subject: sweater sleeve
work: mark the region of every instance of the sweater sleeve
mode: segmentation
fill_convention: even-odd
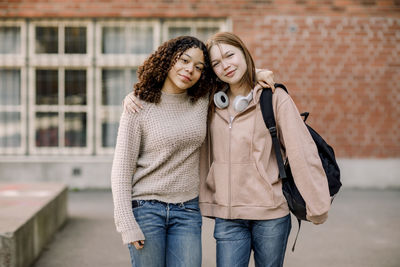
[[[111,174],[111,184],[114,206],[114,217],[117,230],[122,236],[123,244],[145,239],[141,230],[134,217],[132,209],[132,177],[136,169],[136,165],[139,152],[141,136],[141,131],[139,119],[140,114],[131,114],[126,110],[122,113],[120,121]]]
[[[205,139],[200,148],[199,174],[201,183],[204,183],[207,177],[210,167],[212,163],[211,146],[211,140],[210,133],[208,127],[210,126],[207,126],[207,131]]]
[[[307,217],[312,222],[317,224],[322,223],[327,219],[327,215],[330,207],[330,198],[327,180],[321,161],[318,154],[317,148],[308,130],[301,117],[295,104],[290,96],[286,95],[284,100],[277,106],[277,123],[280,133],[281,142],[283,142],[290,165],[295,183],[304,199],[306,203]]]

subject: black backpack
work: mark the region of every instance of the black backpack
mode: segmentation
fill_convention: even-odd
[[[280,177],[282,180],[282,189],[290,210],[297,219],[299,224],[299,231],[301,224],[301,220],[307,221],[306,216],[306,204],[296,186],[293,178],[288,160],[286,160],[284,164],[280,150],[280,143],[277,137],[277,133],[276,126],[272,104],[272,91],[269,89],[264,89],[261,95],[260,102],[261,109],[264,121],[271,135],[274,148],[278,164]],[[340,170],[336,161],[333,149],[316,131],[306,124],[307,127],[317,147],[323,168],[326,174],[328,182],[330,195],[332,200],[339,190],[341,186],[340,177]],[[283,89],[288,93],[286,87],[282,84],[275,84],[275,87],[279,87]],[[304,123],[309,115],[307,111],[299,115],[304,116]],[[294,251],[296,240],[291,250]],[[298,233],[297,232],[296,239],[297,240]]]

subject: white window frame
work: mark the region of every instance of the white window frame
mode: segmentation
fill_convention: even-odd
[[[29,40],[30,44],[29,49],[30,66],[47,66],[51,67],[64,66],[75,66],[79,67],[84,66],[91,66],[93,55],[93,22],[89,20],[33,20],[29,25]],[[35,28],[38,27],[58,27],[58,54],[35,54]],[[87,41],[86,54],[64,54],[65,28],[71,26],[80,27],[86,27],[87,31]]]
[[[19,27],[20,27],[20,35],[21,33],[20,39],[21,43],[20,45],[21,49],[20,53],[4,54],[0,54],[0,65],[3,67],[21,67],[25,66],[25,62],[27,47],[26,48],[27,27],[26,22],[22,20],[0,20],[0,26]]]
[[[160,42],[160,21],[156,19],[142,19],[140,20],[116,20],[98,21],[96,24],[96,41],[95,39],[96,47],[96,54],[95,52],[97,66],[114,67],[121,67],[138,66],[150,55],[148,54],[103,54],[101,51],[102,37],[102,27],[124,27],[126,32],[130,27],[135,26],[144,27],[153,26],[153,52],[159,46]]]
[[[0,106],[0,111],[15,111],[21,113],[21,147],[0,148],[0,155],[19,155],[24,154],[30,157],[45,155],[56,155],[60,157],[67,157],[77,155],[87,156],[94,155],[99,156],[103,155],[110,156],[114,151],[114,147],[102,147],[102,136],[101,125],[103,116],[109,114],[110,123],[118,123],[122,110],[122,105],[108,106],[102,106],[101,102],[102,92],[102,69],[125,69],[125,83],[131,88],[128,72],[140,66],[150,54],[102,54],[102,27],[123,27],[128,31],[129,27],[134,26],[153,27],[153,44],[152,51],[156,50],[160,44],[168,39],[168,27],[191,27],[191,35],[195,35],[198,27],[215,27],[222,31],[231,31],[231,20],[224,18],[193,18],[177,19],[173,18],[101,19],[38,19],[29,20],[14,19],[0,20],[0,26],[20,26],[21,42],[21,51],[17,54],[0,54],[0,68],[20,69],[21,102],[20,106]],[[35,120],[36,112],[49,112],[83,112],[87,113],[86,126],[86,147],[63,147],[65,133],[64,116],[59,114],[58,118],[59,122],[59,143],[57,147],[36,147],[36,129]],[[59,88],[58,105],[36,105],[36,69],[57,69],[59,74],[58,84]],[[66,69],[79,69],[86,70],[87,76],[87,102],[85,106],[64,105],[65,86],[64,77]],[[58,27],[58,54],[35,53],[36,38],[34,30],[38,27]],[[65,27],[73,27],[81,26],[86,28],[86,54],[64,54]]]
[[[133,85],[129,84],[129,74],[127,73],[141,65],[145,59],[150,55],[148,54],[104,54],[101,52],[102,38],[102,27],[123,27],[127,30],[132,26],[153,27],[153,46],[152,51],[156,50],[160,43],[160,31],[161,27],[160,20],[156,19],[141,19],[139,20],[116,20],[98,21],[96,24],[96,65],[95,69],[96,85],[96,116],[95,120],[96,150],[96,154],[101,155],[111,155],[114,151],[114,147],[102,147],[102,130],[101,126],[103,117],[109,114],[111,119],[110,123],[119,123],[120,118],[122,111],[122,103],[117,106],[103,106],[101,102],[102,90],[102,69],[125,69],[125,84],[133,89]]]
[[[102,129],[101,124],[102,126],[103,117],[107,116],[112,119],[108,123],[119,123],[120,117],[123,110],[122,107],[122,100],[119,105],[115,105],[103,106],[101,102],[101,97],[102,93],[101,89],[102,75],[102,70],[105,69],[115,70],[115,69],[124,71],[124,84],[128,87],[133,89],[133,84],[130,84],[130,73],[133,68],[137,68],[137,66],[130,66],[128,67],[108,67],[96,68],[96,80],[99,81],[100,87],[99,85],[97,89],[98,91],[96,95],[96,106],[97,110],[96,115],[96,130],[95,128],[96,134],[96,154],[103,155],[112,154],[114,151],[114,147],[102,147],[102,140],[103,138],[102,133]]]
[[[19,112],[20,114],[21,143],[20,147],[0,147],[0,154],[4,155],[15,154],[20,155],[26,153],[27,147],[27,120],[26,116],[27,112],[27,106],[26,102],[27,96],[27,90],[25,80],[27,70],[25,64],[26,53],[27,49],[26,47],[27,25],[24,20],[0,20],[0,26],[5,26],[20,27],[20,49],[21,47],[20,53],[4,54],[0,54],[0,69],[20,69],[20,105],[0,105],[0,112]]]
[[[50,27],[58,27],[58,54],[35,54],[35,45],[29,46],[29,56],[30,60],[29,73],[29,127],[29,154],[42,155],[49,155],[53,154],[60,155],[88,155],[93,153],[93,112],[94,108],[93,97],[93,90],[94,86],[93,81],[92,58],[93,60],[93,22],[89,20],[33,20],[29,26],[29,33],[30,43],[35,44],[35,29],[37,26]],[[36,105],[36,69],[53,69],[58,70],[58,105]],[[64,77],[66,69],[73,69],[86,70],[87,102],[85,106],[64,105],[65,85],[65,81]],[[58,147],[38,147],[35,145],[36,141],[36,119],[35,121],[36,112],[58,112]],[[84,112],[87,114],[86,123],[86,147],[64,147],[65,126],[64,117],[66,112]],[[86,27],[86,31],[87,37],[86,42],[87,46],[86,50],[86,54],[64,54],[64,29],[71,26],[77,26]]]
[[[102,79],[101,74],[101,70],[105,68],[125,68],[127,69],[136,68],[142,64],[145,59],[149,56],[148,54],[136,55],[130,54],[126,55],[122,54],[102,54],[101,52],[102,36],[101,27],[108,26],[113,26],[128,27],[132,25],[138,25],[148,26],[149,24],[153,25],[153,39],[153,50],[156,50],[161,43],[168,40],[168,28],[173,26],[176,27],[191,27],[191,35],[195,35],[197,27],[218,27],[220,32],[229,30],[229,22],[225,19],[168,19],[164,20],[154,19],[152,20],[129,20],[101,21],[97,22],[96,27],[96,82],[97,86],[96,87],[96,114],[96,154],[103,155],[112,154],[114,151],[114,147],[104,148],[102,145],[101,125],[103,116],[107,113],[111,119],[110,123],[118,123],[119,121],[122,110],[122,106],[109,106],[105,107],[101,105],[101,85]],[[127,75],[125,75],[125,80],[127,79]]]
[[[26,116],[27,112],[26,107],[27,109],[26,100],[26,87],[24,81],[24,77],[26,77],[26,68],[17,66],[13,67],[8,66],[6,67],[1,66],[0,69],[20,69],[20,105],[0,105],[0,112],[16,112],[20,113],[20,118],[21,140],[21,145],[18,147],[0,147],[0,153],[5,155],[12,154],[22,154],[26,153],[27,145],[26,141],[27,131],[27,120]]]

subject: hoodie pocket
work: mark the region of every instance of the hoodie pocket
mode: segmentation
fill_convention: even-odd
[[[229,175],[229,168],[228,164],[224,163],[219,163],[213,162],[211,166],[204,186],[201,191],[201,201],[225,206],[228,206],[229,203],[228,198],[229,194],[228,188],[229,178],[228,173]]]
[[[257,207],[268,206],[266,207],[274,206],[274,200],[272,187],[268,180],[262,177],[256,167],[255,163],[236,163],[232,165],[231,174],[232,188],[231,192],[232,206],[259,206]]]

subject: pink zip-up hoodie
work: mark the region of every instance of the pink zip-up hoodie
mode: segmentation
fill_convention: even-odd
[[[282,192],[282,184],[279,178],[279,171],[270,134],[264,123],[259,103],[262,88],[254,92],[254,97],[246,109],[232,117],[227,109],[217,109],[210,119],[207,139],[202,148],[201,166],[200,197],[200,208],[203,216],[231,219],[263,220],[279,218],[289,214],[288,206]],[[284,149],[281,151],[284,157],[288,156],[295,182],[306,203],[307,209],[307,218],[314,223],[323,223],[327,218],[331,202],[327,180],[316,146],[300,115],[296,106],[290,96],[279,87],[273,95],[273,104],[279,139]]]

